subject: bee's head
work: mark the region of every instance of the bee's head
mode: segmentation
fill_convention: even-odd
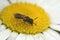
[[[18,13],[17,13],[13,15],[15,16],[13,17],[20,19],[24,18],[22,17],[24,16]]]

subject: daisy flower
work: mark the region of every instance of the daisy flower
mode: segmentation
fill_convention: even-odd
[[[60,13],[59,15],[60,11],[58,10],[60,10],[59,6],[60,7],[59,3],[60,5],[60,0],[0,0],[0,40],[60,40]]]

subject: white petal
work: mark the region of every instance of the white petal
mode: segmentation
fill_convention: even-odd
[[[4,31],[0,33],[0,40],[6,40],[9,36],[11,32],[11,31],[7,29],[7,30]]]
[[[10,36],[9,36],[7,40],[16,40],[16,39],[18,35],[16,32],[12,32]]]
[[[24,34],[19,34],[16,39],[17,40],[26,40],[26,35]]]
[[[37,2],[37,6],[38,5],[45,9],[45,10],[48,14],[50,17],[52,23],[60,24],[60,0],[44,0],[40,1],[40,0]]]
[[[0,32],[4,31],[6,29],[5,25],[0,25]]]
[[[50,5],[54,6],[54,4],[56,4],[60,2],[60,0],[45,0],[42,2],[46,4],[44,5]]]
[[[21,2],[25,2],[32,3],[36,2],[36,0],[11,0],[12,3]]]
[[[10,0],[11,2],[11,3],[22,2],[26,2],[28,0]]]
[[[34,39],[33,35],[26,35],[26,39],[24,40],[34,40]]]
[[[60,31],[60,25],[56,24],[51,24],[50,26],[52,29]]]
[[[9,5],[8,1],[6,0],[0,0],[0,11],[2,11],[2,9],[6,7],[8,5]]]
[[[52,29],[47,30],[47,32],[53,37],[58,40],[60,40],[60,36],[57,32],[52,30]]]
[[[27,2],[27,0],[17,0],[20,2]]]
[[[41,34],[33,35],[28,35],[20,34],[17,38],[16,40],[44,40],[44,39]]]
[[[45,40],[56,40],[56,38],[51,35],[46,31],[44,32],[43,33],[43,34],[45,38]]]
[[[49,0],[51,1],[48,0],[46,1],[45,2],[44,6],[43,6],[48,13],[50,17],[52,23],[60,24],[60,0]]]
[[[11,3],[15,3],[19,0],[10,0]]]
[[[37,4],[35,3],[39,0],[26,0],[26,2],[34,4]]]
[[[43,38],[41,33],[34,35],[34,40],[44,40],[44,38]]]

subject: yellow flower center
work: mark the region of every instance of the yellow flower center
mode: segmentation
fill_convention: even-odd
[[[7,25],[5,26],[7,27],[13,31],[15,31],[19,33],[30,34],[36,34],[42,32],[48,28],[50,24],[50,20],[48,16],[44,10],[43,8],[39,7],[36,5],[31,4],[27,3],[16,3],[12,4],[8,6],[3,9],[0,15],[2,16],[0,17],[2,20],[3,24]]]

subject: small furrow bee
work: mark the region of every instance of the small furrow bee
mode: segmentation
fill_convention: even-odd
[[[15,16],[14,17],[18,19],[23,19],[23,21],[27,22],[32,25],[33,25],[33,19],[30,18],[30,17],[17,13],[13,15]]]

